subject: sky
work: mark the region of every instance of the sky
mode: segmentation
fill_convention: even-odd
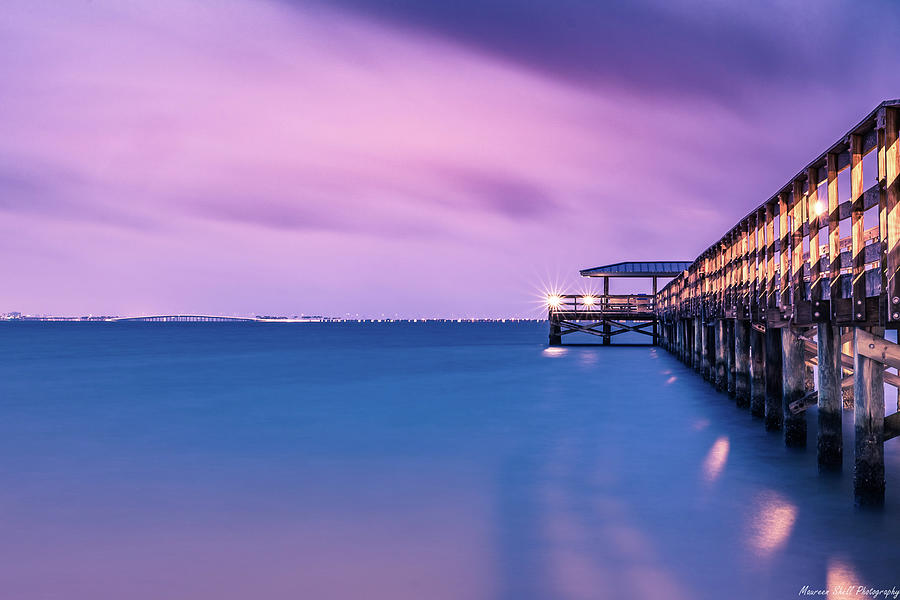
[[[578,269],[625,260],[691,260],[885,99],[900,97],[898,30],[900,7],[894,2],[647,0],[608,3],[595,0],[208,0],[5,0],[0,28],[0,312],[73,315],[173,313],[481,317],[539,316],[542,289],[583,292],[593,283],[578,278]]]

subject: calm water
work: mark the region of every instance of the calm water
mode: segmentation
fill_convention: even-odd
[[[663,351],[647,347],[546,349],[544,324],[0,324],[0,597],[21,599],[387,599],[391,600],[629,598],[796,598],[802,586],[849,584],[900,588],[900,441],[888,442],[888,501],[880,513],[852,509],[851,475],[818,477],[815,464],[813,409],[810,450],[794,451]],[[845,418],[846,448],[852,449],[852,436]]]

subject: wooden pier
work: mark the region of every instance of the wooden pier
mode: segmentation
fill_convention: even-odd
[[[885,492],[884,443],[900,435],[900,413],[893,410],[898,398],[891,392],[891,414],[885,415],[885,385],[899,387],[900,347],[885,335],[900,326],[900,99],[882,103],[675,276],[651,301],[659,330],[660,344],[773,430],[781,430],[787,446],[805,447],[808,439],[806,408],[817,405],[816,448],[820,469],[840,469],[843,461],[842,409],[852,402],[854,414],[854,491],[857,504],[882,504]],[[561,336],[573,313],[561,311],[555,325],[551,308],[551,344],[555,327]]]

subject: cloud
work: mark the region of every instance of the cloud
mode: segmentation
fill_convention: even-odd
[[[249,312],[398,312],[498,315],[529,313],[532,273],[567,273],[574,280],[578,268],[628,259],[691,259],[884,97],[898,95],[886,76],[898,57],[881,36],[862,37],[859,44],[833,44],[875,6],[836,20],[840,2],[801,8],[642,2],[608,5],[563,0],[556,4],[509,2],[414,3],[341,0],[337,3],[231,0],[211,3],[171,0],[153,2],[10,0],[0,15],[0,241],[8,251],[0,275],[7,284],[0,309],[103,312],[205,310],[204,304]]]
[[[853,78],[851,68],[873,50],[891,51],[886,40],[857,34],[874,21],[898,23],[898,16],[889,2],[859,3],[846,0],[833,0],[809,4],[772,1],[749,3],[732,2],[639,0],[629,2],[569,0],[550,2],[522,2],[518,0],[465,0],[458,2],[410,0],[328,0],[327,5],[341,5],[349,10],[405,28],[429,32],[555,78],[594,89],[612,87],[679,98],[702,98],[747,109],[754,107],[747,97],[758,98],[761,86],[810,85],[817,87],[831,83],[823,79],[822,46],[853,37],[858,43],[843,45],[841,52],[829,52],[828,69]],[[297,0],[284,0],[298,7],[307,4]]]

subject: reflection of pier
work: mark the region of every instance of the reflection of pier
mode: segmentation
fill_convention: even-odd
[[[583,276],[603,278],[603,294],[585,294],[581,295],[555,294],[548,297],[550,328],[550,345],[560,345],[564,335],[579,332],[601,337],[603,345],[609,345],[614,336],[627,333],[641,334],[650,338],[650,343],[655,344],[658,337],[658,322],[655,310],[655,297],[659,277],[671,279],[679,274],[691,264],[683,262],[662,261],[658,262],[623,262],[580,271]],[[651,294],[636,294],[614,295],[609,293],[609,282],[610,278],[643,278],[652,280]]]

